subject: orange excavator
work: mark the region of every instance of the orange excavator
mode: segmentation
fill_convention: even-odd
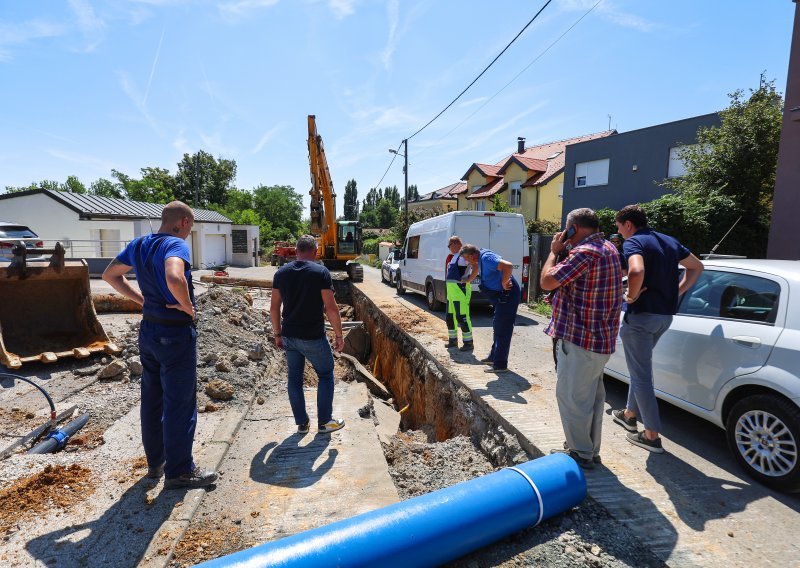
[[[336,220],[335,195],[321,136],[317,132],[315,115],[308,115],[308,148],[311,179],[310,231],[318,240],[318,258],[327,267],[332,270],[346,269],[351,280],[357,282],[363,281],[363,267],[354,260],[362,254],[362,227],[359,221]]]

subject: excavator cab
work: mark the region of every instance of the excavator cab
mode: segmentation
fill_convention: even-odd
[[[360,255],[362,250],[361,224],[357,221],[337,221],[337,231],[338,255]]]
[[[52,254],[50,260],[28,261],[25,245],[14,246],[12,262],[0,262],[0,363],[11,369],[17,369],[24,363],[38,361],[50,363],[67,356],[82,358],[98,352],[113,354],[121,352],[120,348],[110,341],[99,322],[93,305],[89,284],[89,270],[85,260],[64,261],[64,247],[58,242],[54,249],[36,249],[36,255]]]

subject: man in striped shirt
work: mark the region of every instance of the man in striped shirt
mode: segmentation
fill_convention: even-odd
[[[540,282],[543,290],[556,290],[552,301],[553,313],[545,332],[557,341],[557,380],[556,395],[566,439],[563,451],[575,459],[583,469],[593,469],[595,463],[599,463],[604,401],[603,368],[615,349],[623,293],[621,264],[618,251],[600,232],[597,214],[591,209],[575,209],[567,215],[565,231],[555,234],[551,246],[551,252],[543,267]],[[557,264],[556,258],[568,244],[573,245],[566,259]]]

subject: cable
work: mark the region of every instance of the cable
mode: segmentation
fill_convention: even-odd
[[[410,139],[414,137],[425,129],[447,110],[462,96],[466,93],[469,88],[477,82],[480,78],[505,52],[538,17],[553,0],[548,0],[533,17],[505,47],[481,72],[472,82],[441,111],[422,127],[407,138]]]
[[[516,75],[507,83],[461,122],[441,138],[434,144],[422,150],[414,155],[418,157],[429,149],[439,144],[456,130],[462,126],[514,82],[537,61],[542,57],[597,7],[604,0],[599,0],[590,8],[577,20],[555,40],[550,44]]]
[[[401,143],[396,150],[391,153],[393,153],[393,157],[385,172],[384,173],[377,184],[373,185],[371,189],[377,189],[387,174],[398,154],[398,152],[401,146],[402,146],[402,141]]]
[[[26,382],[32,385],[40,391],[46,398],[51,411],[50,419],[51,423],[55,424],[56,414],[55,406],[53,400],[44,388],[28,378],[19,375],[8,373],[0,373],[0,379],[5,378],[9,378],[13,380],[18,380]]]

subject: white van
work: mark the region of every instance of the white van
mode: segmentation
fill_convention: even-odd
[[[447,246],[449,237],[457,234],[464,244],[472,244],[481,248],[491,249],[513,265],[513,275],[522,288],[523,298],[527,292],[527,278],[530,259],[527,232],[522,214],[495,212],[467,211],[455,211],[414,223],[409,229],[401,251],[396,280],[397,294],[403,294],[409,289],[426,295],[428,305],[431,310],[442,309],[446,300],[445,274],[447,257],[450,253]],[[472,301],[485,301],[478,292],[477,279],[473,283]]]

